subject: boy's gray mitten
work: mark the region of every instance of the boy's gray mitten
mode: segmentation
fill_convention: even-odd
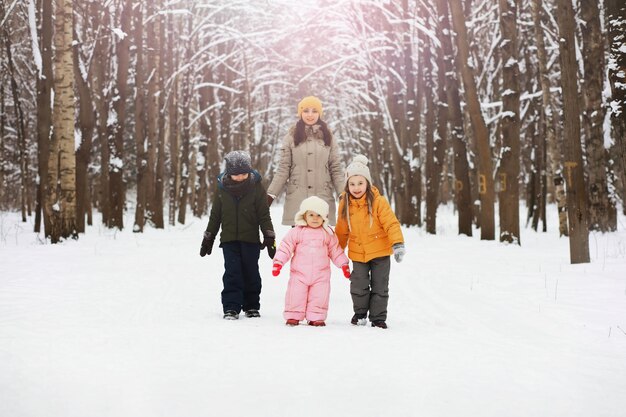
[[[397,243],[392,246],[393,250],[394,257],[396,262],[400,263],[402,260],[406,252],[405,251],[405,247],[403,243]]]
[[[200,252],[200,256],[203,257],[208,254],[209,255],[210,255],[212,251],[212,247],[214,243],[215,237],[211,232],[207,231],[205,231],[201,246]]]

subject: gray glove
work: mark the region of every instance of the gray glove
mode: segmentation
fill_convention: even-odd
[[[402,260],[406,252],[405,247],[403,243],[397,243],[392,246],[393,250],[394,257],[396,262],[398,263],[402,262]]]

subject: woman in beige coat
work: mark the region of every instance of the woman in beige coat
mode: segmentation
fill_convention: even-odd
[[[333,137],[326,124],[321,118],[322,114],[322,103],[318,98],[311,96],[303,98],[298,105],[298,122],[290,129],[283,142],[281,152],[281,158],[272,181],[267,190],[269,205],[281,193],[286,185],[286,197],[283,214],[282,225],[294,225],[294,218],[302,201],[306,198],[312,196],[317,196],[329,203],[329,223],[334,226],[336,222],[336,214],[335,195],[339,195],[344,187],[345,178],[339,155],[337,142]]]

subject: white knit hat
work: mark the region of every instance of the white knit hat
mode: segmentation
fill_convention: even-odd
[[[307,211],[311,211],[316,213],[322,217],[323,221],[323,226],[325,230],[332,234],[332,230],[328,224],[329,222],[328,218],[329,210],[329,206],[327,202],[320,198],[316,196],[312,196],[305,199],[301,202],[299,211],[296,214],[294,220],[296,226],[308,226],[304,217]]]
[[[367,165],[369,161],[367,157],[363,155],[358,155],[353,158],[352,164],[351,162],[346,169],[346,183],[349,178],[353,176],[358,175],[365,177],[371,185],[372,183],[371,175],[369,169]]]

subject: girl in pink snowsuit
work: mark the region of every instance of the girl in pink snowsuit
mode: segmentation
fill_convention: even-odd
[[[310,326],[325,326],[329,302],[330,286],[330,259],[338,267],[342,268],[345,277],[350,278],[349,261],[344,252],[339,245],[337,237],[328,225],[329,205],[319,197],[313,196],[302,201],[299,212],[295,215],[295,227],[290,230],[280,244],[275,255],[272,275],[278,276],[284,264],[291,259],[290,276],[285,301],[284,317],[287,325],[293,326],[298,325],[300,321],[306,318]]]

